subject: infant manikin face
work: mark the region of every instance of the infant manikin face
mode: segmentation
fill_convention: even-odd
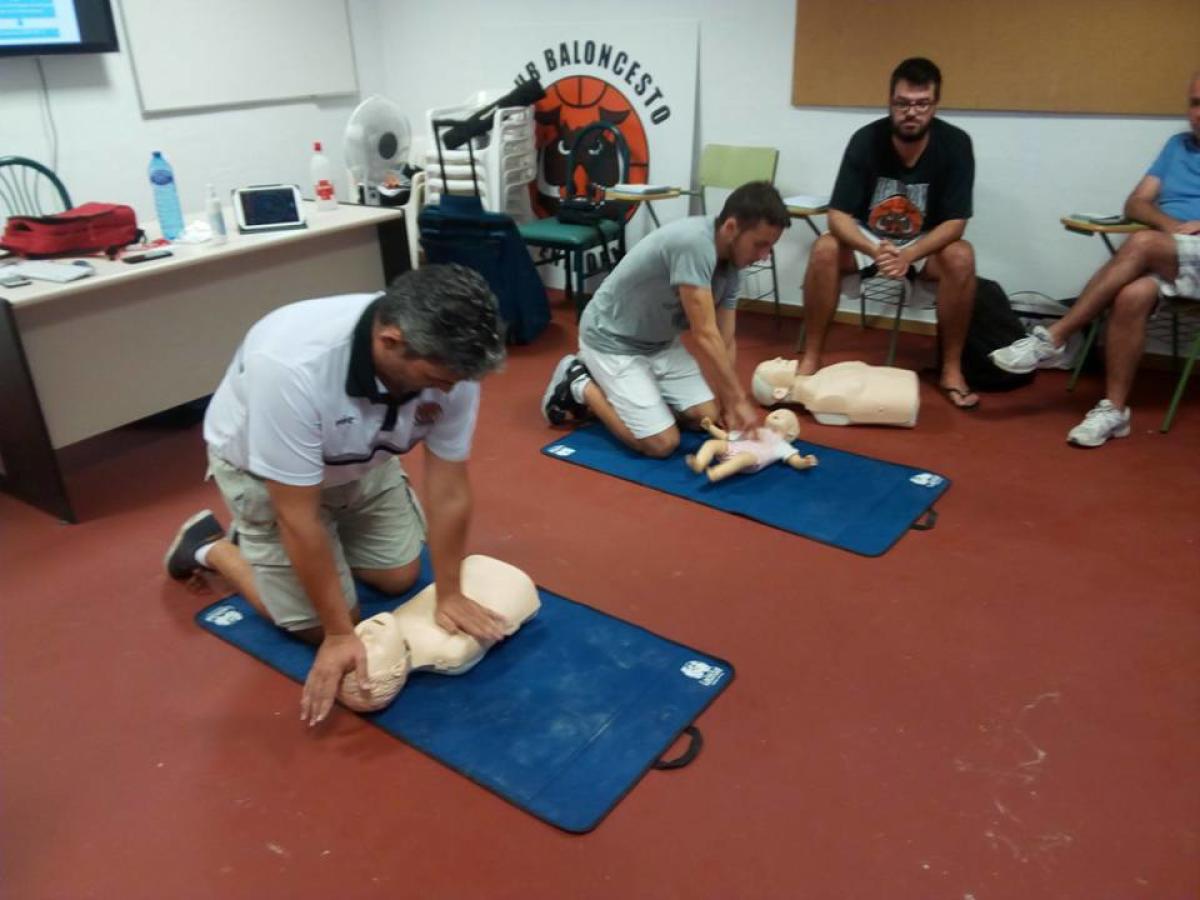
[[[365,646],[370,687],[367,691],[361,690],[357,677],[353,671],[344,676],[338,694],[338,700],[348,707],[360,712],[378,710],[389,704],[405,684],[410,668],[410,655],[409,646],[400,624],[390,612],[384,612],[360,622],[354,630]]]
[[[778,409],[765,416],[764,425],[790,442],[796,439],[801,431],[798,418],[794,412],[788,409]]]

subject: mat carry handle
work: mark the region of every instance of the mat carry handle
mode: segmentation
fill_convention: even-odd
[[[688,734],[690,741],[689,746],[677,757],[669,760],[660,758],[652,764],[653,769],[668,770],[681,768],[692,762],[703,748],[703,736],[697,727],[693,725],[688,725],[681,734]]]
[[[909,527],[913,530],[924,531],[931,530],[936,524],[938,517],[937,511],[930,507],[921,517]]]

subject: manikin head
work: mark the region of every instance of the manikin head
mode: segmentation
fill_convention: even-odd
[[[752,392],[757,402],[764,406],[770,406],[791,401],[793,388],[796,378],[797,360],[777,357],[760,363],[755,369],[752,380]]]
[[[795,440],[801,431],[798,418],[794,412],[788,409],[778,409],[773,411],[765,417],[764,422],[765,427],[778,434],[789,442]]]
[[[365,646],[367,670],[370,686],[366,691],[361,690],[357,677],[353,671],[344,676],[337,698],[346,706],[360,712],[376,710],[386,706],[403,688],[411,668],[409,647],[400,625],[391,612],[384,612],[360,622],[354,630]]]

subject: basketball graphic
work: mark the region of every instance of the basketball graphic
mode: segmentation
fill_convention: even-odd
[[[900,239],[914,239],[920,232],[923,219],[922,211],[906,196],[898,194],[889,197],[871,209],[868,218],[868,227],[877,234]]]
[[[587,195],[589,183],[610,186],[617,183],[644,184],[648,182],[649,152],[645,129],[637,112],[622,92],[598,76],[574,75],[560,79],[546,88],[546,95],[535,107],[538,174],[536,182],[530,185],[531,203],[535,214],[542,218],[555,215],[561,198],[567,196],[567,183],[573,183],[575,195]],[[604,133],[593,141],[589,139],[586,151],[577,155],[575,172],[567,173],[568,156],[576,135],[585,127],[596,122],[606,122],[618,128],[629,150],[629,172],[622,173],[619,153],[615,138],[611,133]]]

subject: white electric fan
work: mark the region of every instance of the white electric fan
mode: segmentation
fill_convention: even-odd
[[[344,138],[345,158],[352,184],[356,185],[361,203],[374,206],[401,205],[408,199],[409,182],[403,171],[408,161],[411,139],[411,130],[408,120],[394,103],[376,94],[361,103],[353,112],[347,125]]]

